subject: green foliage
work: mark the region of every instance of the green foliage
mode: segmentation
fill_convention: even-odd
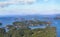
[[[39,21],[35,20],[36,21],[32,20],[25,20],[21,21],[13,22],[12,25],[8,25],[4,28],[6,29],[0,28],[0,37],[56,37],[56,28],[54,27],[50,27],[50,22]],[[29,26],[38,26],[39,25],[45,25],[47,27],[45,28],[40,28],[34,29],[30,29]],[[9,30],[7,31],[7,33],[5,29]],[[48,27],[47,25],[48,23]]]
[[[4,37],[6,32],[5,29],[1,28],[0,29],[0,37]]]
[[[42,29],[38,28],[40,29],[32,29],[34,30],[25,29],[13,30],[7,31],[9,32],[5,34],[6,37],[56,37],[56,34],[55,29],[51,28],[47,29],[48,28]],[[4,34],[2,35],[0,32],[0,36],[3,37],[4,37]],[[53,30],[52,31],[52,29],[53,29]],[[3,33],[3,32],[2,31],[2,33]]]

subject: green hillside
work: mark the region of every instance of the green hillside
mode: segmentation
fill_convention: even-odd
[[[51,26],[50,27],[51,22],[39,21],[29,20],[26,20],[22,21],[17,21],[12,23],[12,25],[8,25],[5,27],[1,27],[0,30],[0,37],[56,37],[56,28]],[[38,25],[43,26],[47,26],[44,28],[38,28],[32,29],[28,27],[30,26],[40,26]],[[1,24],[2,24],[2,23],[1,22]],[[7,29],[7,30],[6,31],[6,29]]]

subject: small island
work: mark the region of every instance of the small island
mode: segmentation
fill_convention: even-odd
[[[12,25],[6,25],[6,27],[1,27],[0,28],[0,37],[56,37],[56,27],[52,27],[50,24],[52,23],[50,22],[43,21],[37,20],[26,20],[22,19],[24,20],[12,22]],[[31,29],[30,26],[34,26],[32,27],[37,26],[46,26],[43,28],[39,28]],[[0,26],[3,24],[1,23],[0,23]]]

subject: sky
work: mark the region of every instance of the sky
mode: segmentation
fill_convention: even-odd
[[[58,14],[60,14],[60,0],[0,0],[0,16],[4,16],[13,15],[33,15],[34,14],[45,15]]]

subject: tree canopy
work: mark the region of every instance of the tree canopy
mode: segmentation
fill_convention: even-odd
[[[56,37],[56,32],[54,27],[53,30],[50,26],[51,22],[42,21],[36,20],[23,20],[21,21],[16,21],[11,24],[13,25],[6,25],[6,27],[4,28],[0,28],[0,37]],[[29,26],[40,26],[38,25],[43,26],[43,25],[47,27],[45,28],[41,28],[33,29],[29,28]],[[1,23],[0,23],[1,26],[3,24]],[[47,26],[47,24],[48,25],[48,29]],[[7,29],[7,30],[6,31],[6,29]],[[51,32],[51,30],[52,30],[52,31]]]

